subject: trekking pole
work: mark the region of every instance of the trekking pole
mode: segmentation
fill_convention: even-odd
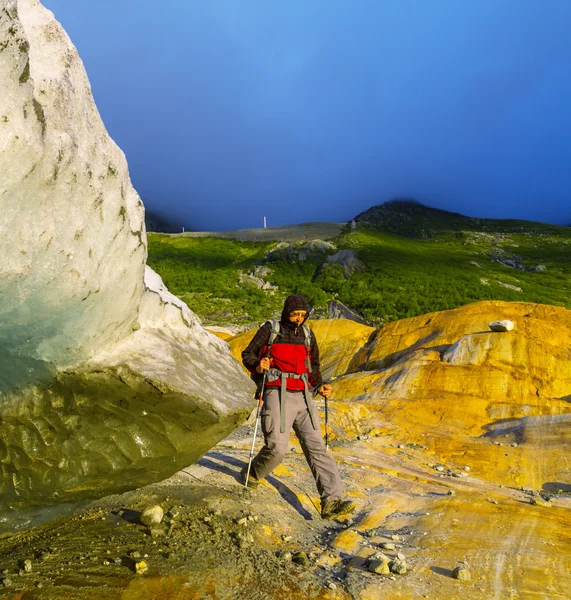
[[[260,413],[263,402],[264,389],[265,385],[267,371],[264,370],[261,389],[257,407],[255,424],[252,442],[250,452],[248,466],[244,486],[247,489],[248,482],[250,473],[253,456],[256,437]]]
[[[328,448],[328,400],[326,396],[324,396],[325,404],[325,443],[326,451]]]

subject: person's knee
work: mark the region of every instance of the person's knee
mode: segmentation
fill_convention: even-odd
[[[309,436],[300,440],[301,445],[310,452],[315,453],[325,452],[325,445],[321,437],[309,437]]]
[[[269,444],[267,447],[268,453],[273,460],[278,460],[281,462],[285,457],[288,448],[287,444]]]

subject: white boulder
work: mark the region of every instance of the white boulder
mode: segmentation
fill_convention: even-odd
[[[64,30],[38,0],[0,0],[0,355],[0,503],[58,502],[142,485],[164,477],[196,460],[248,416],[253,385],[231,355],[226,343],[203,330],[198,319],[185,304],[168,292],[158,275],[145,265],[147,252],[143,205],[130,181],[125,156],[108,135],[94,103],[83,64]]]
[[[514,329],[514,322],[510,320],[500,320],[494,321],[489,323],[488,325],[491,331],[500,332],[508,332]]]

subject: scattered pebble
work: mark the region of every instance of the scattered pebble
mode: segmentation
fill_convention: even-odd
[[[405,561],[397,558],[389,563],[390,572],[401,575],[406,574],[407,570],[407,566]]]
[[[146,561],[142,560],[135,563],[135,573],[139,575],[145,573],[148,569],[148,565]]]
[[[458,580],[467,581],[471,579],[471,575],[469,571],[466,567],[458,566],[453,570],[453,577]]]
[[[145,525],[149,527],[155,526],[160,524],[163,518],[164,514],[163,509],[158,505],[153,505],[146,508],[142,513],[140,517],[140,522]]]
[[[535,497],[530,498],[530,504],[545,507],[551,506],[550,501],[543,498],[539,496]]]
[[[387,550],[395,550],[396,547],[394,543],[390,542],[383,542],[379,544],[381,548]]]
[[[381,575],[389,575],[391,571],[390,570],[389,564],[388,560],[374,560],[369,562],[368,568],[369,572],[375,573]]]
[[[308,557],[306,553],[302,551],[300,551],[292,555],[292,562],[306,567],[310,566],[310,562]]]

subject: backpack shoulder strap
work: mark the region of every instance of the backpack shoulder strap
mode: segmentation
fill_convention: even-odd
[[[307,369],[311,374],[311,360],[310,356],[311,344],[311,331],[307,324],[302,324],[302,328],[304,335],[304,341],[306,349],[306,365]]]
[[[302,328],[302,329],[304,333],[305,342],[304,343],[309,352],[309,350],[311,346],[311,332],[309,326],[303,323]]]
[[[276,338],[280,333],[280,328],[279,321],[275,320],[271,320],[266,323],[270,323],[271,329],[270,335],[267,344],[268,352]]]

